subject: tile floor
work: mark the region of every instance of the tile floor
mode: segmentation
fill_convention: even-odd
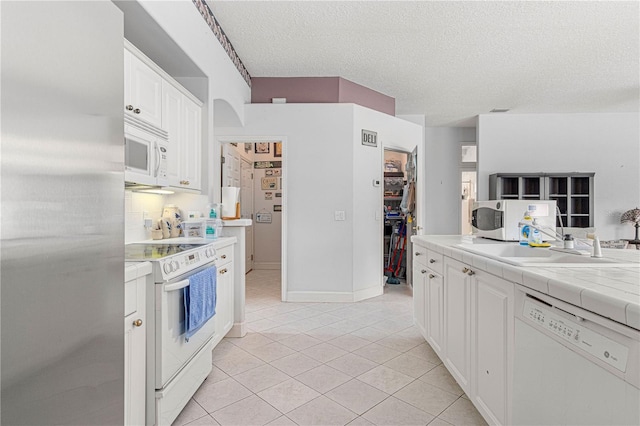
[[[213,351],[213,371],[176,420],[173,426],[194,425],[480,425],[486,424],[443,365],[440,360],[413,325],[411,295],[406,285],[387,285],[383,296],[356,303],[281,303],[280,298],[280,271],[251,271],[246,278],[246,316],[249,331],[244,338],[225,338]]]

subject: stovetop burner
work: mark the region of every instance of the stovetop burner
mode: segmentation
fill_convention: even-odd
[[[181,253],[206,245],[206,243],[164,244],[160,243],[156,244],[150,244],[135,243],[125,245],[125,260],[128,261],[151,260],[155,260]]]

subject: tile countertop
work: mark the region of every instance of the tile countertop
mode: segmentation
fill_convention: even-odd
[[[429,235],[431,236],[413,236],[411,242],[508,280],[538,291],[640,330],[640,267],[599,267],[595,266],[585,267],[514,266],[479,255],[468,252],[456,247],[457,244],[468,243],[475,237],[463,236]],[[604,257],[616,258],[631,263],[638,263],[638,253],[634,250],[602,249]],[[496,244],[516,244],[496,242]]]
[[[149,274],[152,272],[152,264],[149,262],[125,262],[125,266],[124,283],[128,282]]]

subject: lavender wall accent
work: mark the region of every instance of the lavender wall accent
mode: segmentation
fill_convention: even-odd
[[[272,98],[286,98],[288,103],[354,103],[378,111],[395,116],[395,99],[340,77],[252,77],[251,103],[272,103]]]
[[[395,117],[395,98],[390,97],[381,93],[352,82],[343,78],[339,78],[339,98],[338,102],[343,103],[354,103]]]

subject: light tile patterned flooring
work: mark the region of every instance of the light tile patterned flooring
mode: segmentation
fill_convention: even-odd
[[[356,303],[281,303],[280,298],[280,271],[251,271],[246,278],[246,317],[249,331],[244,338],[226,338],[213,350],[213,370],[176,420],[173,425],[358,425],[485,425],[485,422],[413,324],[411,295],[406,285],[387,285],[383,296]]]

